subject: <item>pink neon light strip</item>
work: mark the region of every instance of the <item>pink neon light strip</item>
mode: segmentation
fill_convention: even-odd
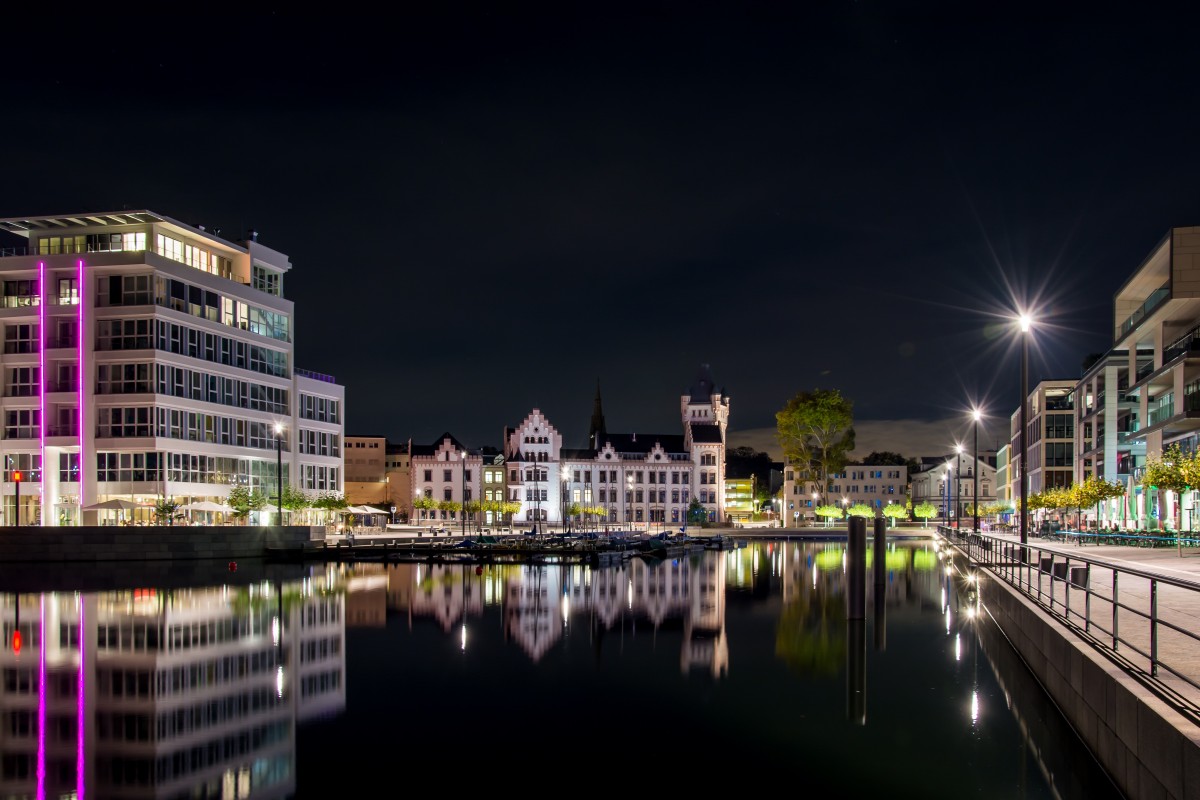
[[[84,404],[84,384],[85,378],[84,355],[84,263],[82,259],[78,261],[77,284],[77,302],[78,308],[76,333],[78,350],[78,365],[77,369],[79,386],[78,395],[78,429],[79,449],[76,475],[78,503],[80,510],[86,505],[84,495],[84,433],[85,429]],[[78,799],[82,800],[82,791]],[[81,518],[78,524],[82,524]]]
[[[46,754],[46,657],[47,639],[45,625],[45,594],[40,599],[39,654],[38,705],[38,742],[36,772],[36,800],[45,800]]]
[[[39,456],[41,464],[41,471],[39,475],[39,495],[43,524],[47,516],[45,512],[45,474],[46,470],[45,457],[46,408],[45,395],[46,374],[45,369],[46,332],[46,307],[47,299],[45,281],[45,262],[39,262],[39,400],[39,435],[40,441]],[[19,520],[19,507],[17,513]]]
[[[79,662],[77,692],[77,762],[76,766],[77,774],[76,784],[77,788],[77,800],[84,800],[85,794],[85,640],[84,597],[81,593],[78,597],[78,624]]]

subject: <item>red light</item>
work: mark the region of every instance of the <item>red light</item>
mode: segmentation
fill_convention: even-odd
[[[18,630],[13,632],[12,644],[13,653],[19,655],[22,645],[22,639],[20,631]]]
[[[21,471],[13,471],[12,476],[13,482],[20,483],[22,479]]]

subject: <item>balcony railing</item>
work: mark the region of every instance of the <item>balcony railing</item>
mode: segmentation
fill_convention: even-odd
[[[1120,339],[1139,324],[1151,313],[1170,298],[1169,284],[1164,284],[1163,286],[1151,293],[1144,303],[1115,329],[1115,339]]]
[[[84,246],[77,247],[72,243],[63,242],[57,247],[48,248],[49,252],[40,252],[39,248],[27,246],[0,247],[0,257],[9,257],[37,255],[47,256],[76,254],[100,252],[146,252],[142,250],[131,250],[118,246],[106,246],[102,243],[88,243]]]
[[[48,426],[46,432],[47,437],[78,437],[78,426],[73,425],[71,426]]]
[[[1173,404],[1153,409],[1149,416],[1149,421],[1150,425],[1157,424],[1171,418],[1175,415],[1175,410]]]
[[[1139,368],[1136,375],[1136,380],[1140,381],[1147,377],[1155,371],[1155,367],[1153,362],[1151,362]]]
[[[296,368],[294,372],[296,376],[305,377],[315,380],[336,384],[334,376],[304,369]]]
[[[1163,350],[1163,363],[1165,364],[1177,358],[1186,354],[1191,355],[1200,355],[1200,327],[1194,329],[1171,345]]]

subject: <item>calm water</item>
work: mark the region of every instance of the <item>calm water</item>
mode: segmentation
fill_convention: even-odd
[[[808,796],[1104,798],[1120,796],[977,606],[967,585],[926,545],[895,545],[888,554],[886,589],[878,598],[868,571],[866,622],[847,624],[842,543],[761,543],[659,563],[635,560],[621,567],[375,564],[258,568],[194,583],[170,575],[171,587],[4,595],[3,726],[0,732],[0,797],[319,797],[487,789],[524,792],[754,791],[781,784]],[[23,634],[19,655],[11,647],[14,628]]]

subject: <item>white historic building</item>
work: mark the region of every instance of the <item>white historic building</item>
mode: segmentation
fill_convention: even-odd
[[[410,519],[414,524],[423,525],[434,522],[445,523],[456,521],[461,525],[464,521],[460,511],[434,508],[418,508],[421,499],[438,503],[455,503],[460,510],[465,504],[480,497],[479,484],[483,461],[479,453],[472,454],[447,431],[431,445],[411,445],[410,460],[414,503]]]
[[[605,524],[645,528],[652,525],[683,524],[693,498],[698,501],[709,521],[723,522],[726,436],[730,399],[714,385],[707,365],[703,365],[699,376],[679,403],[683,434],[607,433],[598,389],[587,449],[565,449],[558,431],[537,408],[517,426],[505,429],[505,454],[509,499],[523,503],[515,519],[527,523],[563,524],[569,521],[571,507],[603,508]]]
[[[222,502],[233,486],[243,485],[273,496],[282,480],[310,493],[341,492],[344,389],[329,376],[295,368],[293,303],[284,297],[284,279],[292,267],[288,256],[258,243],[255,231],[241,243],[149,211],[1,219],[0,229],[27,239],[26,245],[0,250],[3,393],[2,484],[5,524],[57,526],[106,522],[114,513],[96,507],[123,501],[132,507],[124,516],[151,519],[155,500]]]

